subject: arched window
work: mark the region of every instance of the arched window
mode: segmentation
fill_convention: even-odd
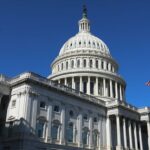
[[[71,68],[74,68],[74,60],[72,60],[71,63]]]
[[[98,132],[99,131],[95,130],[93,132],[93,145],[96,147],[98,147],[98,141],[99,135],[98,137]]]
[[[95,49],[95,42],[93,42],[93,46]]]
[[[61,65],[61,70],[63,70],[63,62]]]
[[[84,128],[82,134],[82,140],[84,145],[88,145],[89,141],[89,132],[88,128]]]
[[[36,127],[36,132],[38,137],[40,138],[44,138],[44,133],[45,129],[44,131],[45,125],[45,121],[43,120],[37,120]]]
[[[60,137],[58,136],[60,136],[59,132],[60,134],[60,122],[58,120],[54,120],[52,126],[52,139],[55,140],[59,140]]]
[[[71,121],[68,125],[67,134],[67,141],[69,142],[73,142],[73,123]]]
[[[60,69],[58,64],[58,66],[58,72]]]
[[[98,60],[96,60],[96,68],[99,68]]]
[[[89,48],[91,46],[91,42],[89,40],[88,46],[89,44]]]
[[[79,41],[79,46],[81,46],[81,41]]]
[[[84,59],[83,63],[83,67],[86,67],[86,59]]]
[[[93,66],[93,62],[94,61],[90,60],[90,68],[94,67]]]
[[[104,62],[102,60],[101,64],[101,68],[104,69]]]
[[[110,69],[109,68],[109,63],[107,63],[106,66],[106,70]]]
[[[68,60],[66,63],[66,69],[68,69]]]
[[[77,62],[77,66],[79,69],[80,65],[80,60],[78,58]]]
[[[97,43],[97,47],[99,48],[99,43]]]

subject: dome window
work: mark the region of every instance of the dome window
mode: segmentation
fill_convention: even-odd
[[[94,61],[90,60],[90,68],[94,67],[93,66],[93,62]]]
[[[109,68],[109,64],[107,62],[106,69],[107,71]]]
[[[86,59],[84,59],[83,63],[83,67],[86,67]]]
[[[59,64],[58,67],[58,72],[60,69],[59,68]]]
[[[96,68],[99,68],[98,60],[96,60]]]
[[[70,47],[72,47],[72,43],[71,42]]]
[[[101,64],[101,68],[104,69],[104,62],[102,60]]]
[[[61,65],[61,70],[63,70],[63,62]]]
[[[81,45],[81,41],[79,41],[79,45]]]
[[[79,69],[80,65],[80,60],[78,58],[77,62],[77,66]]]
[[[68,69],[68,60],[66,63],[66,69]]]
[[[95,49],[95,42],[93,42],[93,46]]]
[[[84,40],[84,46],[86,46],[86,42]]]
[[[89,44],[90,47],[91,43],[90,40],[88,44]]]

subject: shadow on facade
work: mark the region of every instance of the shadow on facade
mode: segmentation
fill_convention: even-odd
[[[0,125],[0,150],[83,150],[82,148],[72,147],[67,146],[63,145],[47,143],[44,140],[37,137],[36,132],[31,126],[25,119],[21,118],[20,120],[16,120],[8,122],[1,122]]]

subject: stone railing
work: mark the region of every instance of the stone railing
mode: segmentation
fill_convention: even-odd
[[[131,110],[137,111],[138,109],[138,108],[130,104],[125,102],[125,101],[116,100],[114,101],[107,102],[106,106],[109,107],[118,106],[116,105],[120,106],[118,105],[123,106]]]
[[[34,129],[31,126],[25,119],[21,118],[20,120],[15,120],[8,122],[0,122],[0,138],[14,138],[28,136],[33,136],[37,135],[34,133],[36,133]]]
[[[78,96],[87,100],[94,103],[99,104],[104,106],[105,104],[105,102],[101,100],[94,97],[95,96],[88,95],[82,92],[80,92],[76,90],[61,84],[59,84],[51,80],[48,80],[48,79],[37,74],[30,72],[26,72],[28,73],[24,73],[20,75],[15,78],[12,79],[10,83],[12,84],[16,84],[15,83],[25,79],[28,79],[36,81],[52,87],[55,88],[60,89],[58,90],[64,91],[68,93],[72,94],[76,96]]]
[[[150,107],[143,107],[145,108],[140,108],[139,107],[138,112],[142,114],[145,113],[150,113]]]

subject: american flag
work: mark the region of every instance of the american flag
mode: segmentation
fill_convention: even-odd
[[[150,81],[149,81],[145,83],[145,85],[150,86]]]

